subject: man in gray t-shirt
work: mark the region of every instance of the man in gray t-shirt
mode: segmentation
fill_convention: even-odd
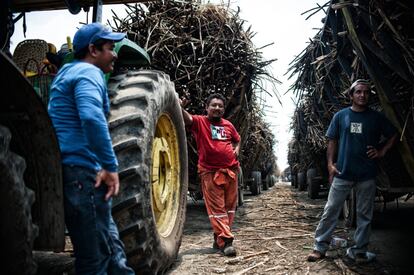
[[[364,80],[356,80],[349,89],[349,95],[352,102],[352,106],[344,109],[335,114],[327,131],[326,135],[328,139],[327,160],[328,164],[329,180],[331,186],[322,217],[315,233],[315,243],[313,252],[308,256],[307,261],[316,261],[323,258],[327,250],[341,210],[344,203],[352,188],[356,190],[357,212],[357,228],[354,235],[355,245],[347,250],[347,256],[359,263],[372,261],[376,255],[367,251],[376,189],[375,178],[377,174],[376,158],[382,158],[395,142],[397,136],[395,128],[381,113],[369,109],[368,102],[370,91],[369,81]],[[385,145],[380,146],[381,137],[386,139]]]

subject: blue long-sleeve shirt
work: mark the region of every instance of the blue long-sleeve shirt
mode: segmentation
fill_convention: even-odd
[[[93,169],[97,171],[103,169],[113,172],[117,171],[118,163],[113,150],[106,117],[109,113],[109,109],[110,105],[103,73],[99,68],[91,64],[80,61],[75,61],[62,67],[53,82],[51,88],[51,93],[48,110],[50,116],[58,138],[62,157],[62,163],[69,165],[77,165]]]

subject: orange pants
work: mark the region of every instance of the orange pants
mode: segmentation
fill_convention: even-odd
[[[237,203],[238,188],[237,185],[237,172],[231,169],[220,169],[213,171],[211,171],[199,166],[198,169],[201,182],[204,199],[207,211],[214,233],[217,237],[216,241],[219,247],[223,249],[226,240],[231,241],[235,238],[231,232],[231,227],[234,220]]]

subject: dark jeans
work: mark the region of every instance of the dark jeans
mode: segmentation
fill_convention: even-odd
[[[101,275],[108,274],[135,274],[133,270],[127,266],[125,253],[123,244],[119,238],[118,230],[113,220],[111,213],[111,208],[112,200],[105,201],[104,198],[108,187],[103,183],[99,188],[94,188],[96,172],[89,169],[77,166],[67,165],[63,165],[64,194],[65,221],[74,249],[76,274],[86,274]]]

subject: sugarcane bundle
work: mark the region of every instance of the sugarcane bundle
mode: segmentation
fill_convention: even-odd
[[[274,150],[275,138],[272,132],[271,127],[269,123],[264,122],[263,115],[260,111],[257,105],[253,107],[258,111],[250,113],[249,121],[250,121],[249,133],[241,154],[240,161],[243,167],[243,171],[251,171],[255,170],[260,171],[266,171],[269,165],[277,166],[276,161],[276,157],[274,154]],[[274,171],[278,167],[273,167]]]
[[[276,60],[264,60],[261,51],[253,46],[252,39],[255,33],[244,26],[245,21],[239,18],[239,11],[234,11],[223,5],[201,4],[196,1],[177,1],[168,0],[149,2],[145,4],[129,4],[125,5],[127,15],[122,18],[114,13],[111,25],[114,30],[127,33],[129,39],[134,41],[148,52],[151,58],[151,68],[166,72],[174,83],[176,90],[180,97],[185,97],[191,101],[186,108],[191,114],[205,114],[205,100],[211,93],[220,93],[227,99],[227,103],[224,117],[232,122],[241,135],[243,146],[248,139],[252,132],[250,128],[254,124],[251,113],[256,111],[255,93],[269,93],[276,98],[277,94],[273,91],[267,91],[262,81],[278,82],[269,72],[266,67]],[[197,157],[194,144],[190,137],[189,148],[190,175],[194,173]],[[261,150],[262,144],[258,144],[256,150]],[[255,117],[258,121],[264,119]]]
[[[413,170],[409,163],[414,163],[412,156],[414,151],[414,95],[414,33],[412,27],[412,16],[414,9],[410,1],[382,1],[376,0],[353,2],[336,1],[332,0],[325,4],[326,14],[323,27],[305,49],[291,64],[290,71],[293,76],[297,76],[296,82],[292,85],[291,90],[297,97],[297,108],[304,113],[303,117],[307,124],[307,135],[300,138],[296,134],[294,142],[302,144],[304,148],[308,148],[307,154],[315,154],[315,149],[322,152],[325,148],[319,137],[327,128],[334,113],[349,104],[347,89],[354,80],[362,78],[371,80],[373,93],[370,100],[370,107],[383,112],[392,122],[400,132],[405,153],[400,153],[403,161],[392,161],[395,165],[406,166],[407,171]],[[300,133],[300,125],[293,124],[294,132]],[[414,181],[414,172],[411,177]]]

